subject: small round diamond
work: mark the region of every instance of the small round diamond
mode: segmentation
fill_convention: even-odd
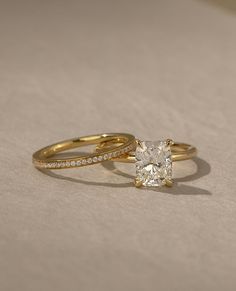
[[[108,155],[106,154],[104,154],[104,160],[107,160],[108,159]]]
[[[70,165],[71,163],[71,167],[72,165],[73,167],[77,164],[76,163],[75,161],[71,161]]]
[[[84,164],[85,166],[87,162],[84,158],[82,161],[83,166]]]
[[[95,164],[98,160],[98,158],[97,157],[93,157],[93,161]]]
[[[98,160],[100,163],[103,159],[103,157],[101,156],[100,157],[99,155]]]
[[[108,153],[108,158],[111,159],[112,157],[112,153]]]
[[[81,166],[81,161],[77,161],[76,164],[77,166]]]
[[[66,162],[66,167],[70,167],[70,162]]]
[[[87,161],[90,165],[91,164],[93,160],[91,159],[93,158],[88,158]]]
[[[65,161],[64,163],[63,161],[61,164],[61,167],[65,167],[66,165]]]

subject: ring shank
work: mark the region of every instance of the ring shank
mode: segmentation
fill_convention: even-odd
[[[33,154],[33,164],[38,168],[51,168],[55,169],[60,168],[64,168],[82,165],[84,165],[79,162],[90,160],[96,161],[98,155],[97,153],[93,153],[85,155],[74,156],[69,158],[59,158],[53,157],[58,153],[62,152],[76,148],[91,145],[95,145],[100,143],[109,142],[115,143],[118,145],[112,149],[104,149],[98,154],[102,157],[102,155],[110,154],[111,159],[113,153],[120,154],[120,156],[122,151],[125,152],[126,148],[130,150],[135,147],[135,138],[132,134],[117,133],[119,134],[111,133],[107,134],[103,134],[80,137],[59,142],[48,146],[41,149],[37,151]]]
[[[196,147],[193,146],[188,144],[182,143],[178,143],[176,142],[172,145],[171,146],[172,160],[175,161],[190,159],[197,155],[197,151]]]

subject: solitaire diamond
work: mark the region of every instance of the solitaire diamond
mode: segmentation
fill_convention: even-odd
[[[136,186],[154,186],[158,187],[164,185],[168,185],[172,180],[172,163],[170,145],[170,141],[168,140],[166,141],[159,141],[155,142],[143,141],[139,141],[136,150],[135,154],[136,160]]]

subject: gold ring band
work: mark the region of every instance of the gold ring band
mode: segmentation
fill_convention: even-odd
[[[66,140],[45,147],[39,150],[34,153],[32,159],[33,163],[36,168],[51,169],[61,169],[72,168],[95,164],[123,155],[135,149],[136,145],[135,138],[133,135],[124,133],[104,133],[106,134],[92,135]],[[59,158],[53,157],[58,153],[66,151],[72,149],[85,146],[91,145],[95,145],[105,142],[111,142],[117,145],[110,149],[103,149],[98,153],[94,152],[90,154],[75,156],[67,158]]]

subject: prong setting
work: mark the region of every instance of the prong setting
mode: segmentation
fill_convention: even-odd
[[[165,185],[168,187],[172,187],[173,185],[173,180],[172,179],[168,179],[165,181]]]
[[[142,148],[143,147],[142,144],[141,140],[137,139],[136,140],[136,145]]]
[[[137,178],[135,178],[134,183],[135,187],[137,188],[141,188],[142,186],[142,181]]]
[[[166,144],[167,146],[171,146],[174,145],[174,141],[171,139],[166,139]]]

